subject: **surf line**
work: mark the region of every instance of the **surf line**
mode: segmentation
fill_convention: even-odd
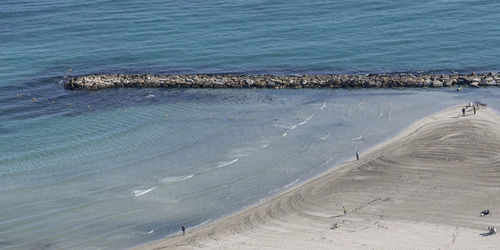
[[[301,126],[305,124],[311,119],[313,119],[311,118],[315,115],[313,114],[310,116],[304,121],[298,124],[299,125]]]
[[[228,162],[223,162],[219,165],[215,167],[217,168],[221,168],[227,166],[236,162],[240,159],[237,158],[233,160]]]
[[[320,108],[320,110],[323,110],[326,106],[326,102],[323,102],[323,104]]]
[[[136,197],[141,196],[154,190],[158,188],[156,187],[151,188],[146,190],[136,190],[132,192],[134,192],[134,196]]]
[[[330,131],[327,135],[319,139],[323,140],[327,139],[331,134],[331,133]]]

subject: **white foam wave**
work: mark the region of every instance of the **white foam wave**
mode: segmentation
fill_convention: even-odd
[[[165,177],[160,179],[159,182],[163,184],[168,184],[183,181],[191,178],[195,175],[192,174],[191,175],[177,176],[173,176]]]
[[[307,123],[310,119],[313,119],[311,118],[315,115],[313,113],[312,115],[307,118],[307,119],[297,125],[303,126],[301,125],[303,125]]]
[[[228,162],[220,162],[220,164],[215,167],[217,168],[221,168],[227,166],[236,162],[240,159],[237,158],[233,160]]]
[[[299,181],[298,177],[296,180],[291,183],[288,184],[283,187],[285,189],[286,189],[297,183]]]
[[[283,124],[279,125],[273,125],[273,127],[283,129],[293,129],[298,125],[290,125],[292,126],[288,125],[284,125]]]
[[[286,131],[283,135],[282,133],[282,137],[288,136],[287,135],[288,133]]]
[[[322,106],[321,108],[320,106],[320,110],[323,110],[326,106],[326,102],[324,102]]]
[[[231,157],[239,158],[243,157],[247,157],[251,155],[252,151],[255,149],[250,147],[244,147],[246,148],[234,149],[231,152]]]
[[[261,148],[265,148],[269,146],[269,144],[264,144],[266,145],[262,145]]]
[[[141,196],[154,190],[158,188],[156,187],[151,188],[146,190],[137,190],[133,191],[135,197],[140,196]]]
[[[332,158],[329,159],[325,162],[320,165],[320,167],[323,167],[329,165],[330,161],[334,159]]]
[[[329,132],[326,136],[319,138],[322,140],[324,140],[328,138],[331,134],[331,132]]]
[[[279,188],[272,190],[267,193],[270,194],[278,191],[282,189],[283,188]]]
[[[364,138],[362,136],[358,136],[358,137],[351,139],[354,141],[360,141]]]
[[[209,219],[197,225],[196,227],[202,226],[202,225],[206,224],[212,220],[212,218],[209,218]]]

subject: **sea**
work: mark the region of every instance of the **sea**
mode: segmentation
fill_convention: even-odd
[[[450,107],[478,101],[500,111],[500,88],[462,89],[323,89],[167,89],[129,88],[94,91],[73,91],[62,88],[67,77],[97,73],[130,73],[177,74],[188,73],[281,74],[285,75],[326,74],[496,72],[500,70],[500,1],[431,0],[421,1],[355,0],[323,1],[205,0],[154,0],[145,2],[126,0],[1,0],[0,6],[0,249],[117,249],[130,248],[178,234],[183,223],[190,230],[257,203],[291,188],[340,164],[392,137],[417,120]]]

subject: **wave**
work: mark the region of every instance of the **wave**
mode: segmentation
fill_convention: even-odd
[[[231,150],[231,157],[239,158],[243,157],[247,157],[251,155],[253,150],[255,150],[254,148],[250,147],[243,147],[245,148],[235,149]]]
[[[270,194],[278,191],[282,189],[283,188],[279,188],[272,190],[267,193]]]
[[[299,180],[299,178],[296,179],[296,180],[282,187],[284,188],[282,189],[286,189],[292,186],[298,182]]]
[[[164,177],[159,180],[160,183],[164,184],[168,184],[183,181],[191,178],[195,175],[192,174],[190,175],[178,176],[174,176]]]
[[[215,167],[217,168],[221,168],[227,166],[236,162],[240,159],[237,158],[233,160],[228,162],[220,162],[220,164]]]
[[[204,221],[194,227],[198,227],[204,225],[208,223],[213,219],[211,218],[207,219],[209,220]]]
[[[320,110],[323,110],[326,106],[326,102],[324,102],[322,106],[321,105]]]
[[[313,113],[312,115],[307,118],[307,119],[297,125],[301,126],[305,124],[311,119],[313,119],[311,118],[315,115]]]
[[[352,141],[361,141],[363,138],[361,135],[357,137],[352,139]]]
[[[298,182],[299,180],[299,178],[297,178],[297,179],[290,183],[285,185],[282,187],[274,189],[268,192],[268,194],[271,194],[281,190],[286,189],[292,186]]]
[[[274,125],[275,128],[288,129],[294,129],[298,126],[297,125],[293,125],[289,126],[281,124],[281,125],[279,124]]]
[[[265,148],[269,146],[269,144],[264,144],[266,145],[262,145],[261,148]]]
[[[141,196],[154,190],[158,188],[156,187],[151,188],[146,190],[137,190],[133,191],[135,197],[140,196]]]
[[[329,132],[326,136],[319,138],[322,140],[324,140],[328,138],[331,134],[331,132]]]
[[[282,133],[282,137],[288,136],[287,135],[288,133],[286,131],[283,135]]]

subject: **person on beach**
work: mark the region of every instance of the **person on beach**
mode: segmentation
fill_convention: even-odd
[[[464,117],[465,115],[465,108],[466,107],[462,108],[462,113]]]
[[[182,224],[181,229],[183,233],[183,235],[185,235],[185,231],[186,229],[184,224],[183,226]]]
[[[474,104],[473,109],[474,116],[476,113],[476,106]]]
[[[489,215],[490,211],[488,209],[483,211],[480,213],[480,216],[483,217],[487,215]]]
[[[356,158],[359,162],[359,152],[357,150],[356,154]]]
[[[346,215],[347,211],[345,207],[343,207],[344,215]]]

